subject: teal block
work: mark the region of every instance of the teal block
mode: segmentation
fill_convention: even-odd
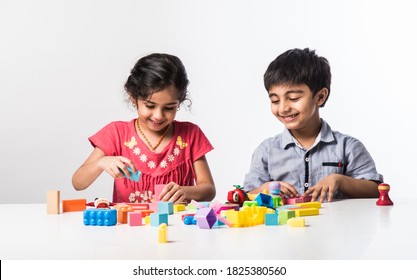
[[[161,224],[164,223],[168,225],[168,214],[155,213],[151,213],[150,216],[150,222],[151,226],[157,227]]]
[[[268,213],[266,214],[265,215],[265,225],[270,226],[274,226],[279,225],[278,219],[279,221],[279,215],[275,213]]]
[[[171,202],[158,202],[158,208],[157,206],[158,212],[158,213],[163,214],[169,214],[169,215],[173,214],[173,203]]]

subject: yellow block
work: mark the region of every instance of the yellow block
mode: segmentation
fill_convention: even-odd
[[[174,204],[173,207],[174,213],[181,212],[179,211],[184,211],[186,210],[186,206],[183,204]]]
[[[300,203],[296,203],[295,206],[298,206],[304,208],[315,208],[320,209],[321,207],[321,203],[317,201],[313,201],[315,202],[308,202]]]
[[[304,227],[305,225],[305,219],[303,218],[290,218],[287,222],[288,225],[292,227]]]
[[[145,219],[145,224],[148,225],[150,224],[150,216],[145,216],[144,221]]]
[[[297,208],[299,209],[294,209],[296,217],[306,216],[319,215],[319,209],[315,208]]]
[[[159,225],[158,232],[158,242],[161,243],[166,243],[167,241],[167,224],[165,223],[163,223]]]

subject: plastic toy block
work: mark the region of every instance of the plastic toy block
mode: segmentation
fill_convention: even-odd
[[[296,217],[308,216],[319,215],[319,209],[317,208],[299,208],[294,210],[295,212]]]
[[[263,193],[260,193],[256,196],[255,200],[258,204],[258,206],[265,206],[271,208],[275,208],[274,203],[271,196]]]
[[[265,215],[267,210],[267,206],[256,206],[252,207],[246,207],[239,210],[245,213],[245,221],[244,226],[252,226],[264,224],[265,220]]]
[[[287,225],[288,225],[292,227],[305,227],[305,219],[303,218],[290,218],[289,220],[288,218]]]
[[[153,202],[149,203],[149,210],[152,210],[154,212],[158,212],[158,205],[159,201],[157,202]]]
[[[93,208],[89,209],[84,210],[83,215],[84,225],[101,226],[113,226],[117,224],[117,210],[115,209]]]
[[[125,174],[122,172],[124,174],[124,178],[125,177],[136,182],[138,182],[140,178],[141,174],[141,171],[137,170],[136,169],[136,173],[133,173],[131,168],[129,167],[131,166],[126,166],[130,173],[131,174],[130,177]],[[120,169],[119,169],[120,171],[122,170]]]
[[[275,213],[271,214],[267,213],[266,215],[265,213],[265,225],[270,226],[274,226],[279,225],[278,218],[278,214]]]
[[[231,222],[231,226],[234,227],[244,227],[246,223],[246,217],[244,212],[242,211],[230,210],[228,210],[224,212],[225,215],[227,220]]]
[[[217,215],[221,213],[221,211],[235,209],[233,210],[238,210],[240,209],[239,204],[234,204],[228,203],[230,204],[216,203],[212,203],[210,207],[214,210],[215,214]]]
[[[183,221],[185,225],[194,225],[198,222],[194,219],[194,215],[190,216],[188,216],[184,217]]]
[[[279,182],[275,181],[269,183],[269,193],[272,195],[280,195],[280,190],[281,186]]]
[[[280,206],[276,208],[276,210],[279,214],[279,211],[287,209],[292,210],[297,209],[302,207],[291,204],[288,204],[286,205]]]
[[[143,215],[141,216],[144,217],[151,216],[149,215],[155,212],[151,210],[140,210],[139,211],[135,211],[135,212],[139,212]]]
[[[302,208],[315,208],[320,209],[321,207],[321,203],[318,201],[313,201],[315,202],[311,202],[297,203],[293,205],[298,206]]]
[[[394,204],[390,198],[388,192],[389,194],[390,189],[390,185],[384,183],[380,183],[382,184],[379,184],[378,189],[380,196],[376,203],[377,206],[389,206],[394,205]]]
[[[217,220],[216,214],[215,214],[213,209],[211,208],[200,208],[202,209],[198,209],[197,212],[194,217],[197,223],[197,226],[199,226],[199,228],[207,229],[211,229]]]
[[[243,206],[244,207],[249,207],[258,206],[258,202],[256,201],[244,201]]]
[[[161,214],[165,213],[170,215],[173,214],[174,210],[173,209],[173,203],[171,202],[163,202],[159,201],[158,204],[157,209],[158,207],[158,213],[162,213]]]
[[[146,225],[149,225],[150,223],[150,216],[145,216],[144,219]]]
[[[186,213],[184,214],[183,215],[182,213],[181,218],[183,222],[185,218],[189,216],[195,217],[193,216],[196,214],[192,213]]]
[[[47,192],[47,196],[46,200],[47,204],[47,214],[60,214],[60,191],[58,190],[50,190],[48,191]]]
[[[278,212],[279,218],[278,220],[280,225],[284,224],[285,225],[290,218],[294,218],[296,215],[294,210],[287,209],[283,209]]]
[[[71,212],[82,211],[86,209],[86,205],[87,203],[86,199],[75,199],[73,200],[62,200],[62,212]]]
[[[128,215],[128,221],[130,226],[141,226],[143,224],[142,221],[142,213],[140,212],[129,212]]]
[[[167,224],[168,224],[168,214],[164,213],[166,214],[156,213],[152,213],[150,216],[150,225],[156,227],[164,223]]]
[[[159,196],[165,186],[165,184],[158,184],[154,186],[154,201],[156,202],[160,201],[160,200]]]
[[[185,211],[186,209],[186,208],[185,204],[174,204],[173,207],[174,213],[179,213],[177,212]]]
[[[280,207],[278,206],[283,206],[283,204],[282,197],[280,196],[276,196],[272,195],[272,199],[274,207],[275,208]]]
[[[158,242],[161,243],[166,243],[167,241],[167,224],[165,223],[163,223],[159,225],[158,230]]]
[[[128,222],[128,212],[133,212],[133,207],[129,205],[125,205],[118,207],[117,212],[118,219],[118,223],[123,224],[127,224]]]
[[[312,196],[309,196],[305,197],[301,197],[287,198],[283,198],[283,201],[284,205],[287,204],[295,204],[299,203],[310,202],[312,198]]]
[[[128,205],[132,207],[134,211],[143,210],[148,210],[149,208],[149,203],[126,203],[126,205]]]

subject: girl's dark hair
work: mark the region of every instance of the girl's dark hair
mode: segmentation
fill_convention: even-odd
[[[185,68],[181,60],[177,57],[172,55],[160,53],[154,53],[147,56],[140,58],[132,69],[124,87],[129,96],[135,100],[141,99],[144,100],[149,99],[151,95],[155,92],[161,91],[170,86],[174,86],[177,91],[180,104],[185,100],[188,100],[187,89],[189,82]]]
[[[315,51],[308,48],[302,50],[297,48],[289,50],[278,56],[275,60],[271,62],[264,75],[264,84],[267,91],[269,91],[273,86],[285,84],[294,85],[306,84],[315,96],[322,88],[327,88],[330,96],[331,74],[330,65],[326,58],[316,55]],[[323,107],[327,101],[328,96],[326,100],[321,107]]]

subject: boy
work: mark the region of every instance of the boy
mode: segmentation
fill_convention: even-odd
[[[317,56],[315,51],[307,48],[288,50],[272,61],[264,75],[264,84],[270,99],[272,112],[285,126],[284,132],[262,142],[254,152],[249,172],[245,175],[244,188],[248,193],[258,193],[268,188],[270,182],[277,181],[281,184],[281,193],[289,197],[305,196],[312,195],[312,201],[319,200],[323,202],[327,195],[327,201],[331,202],[335,198],[375,198],[379,197],[378,184],[383,181],[383,177],[377,172],[374,161],[362,143],[351,136],[332,131],[330,127],[319,115],[319,108],[324,106],[330,94],[331,74],[329,63],[326,58]]]

